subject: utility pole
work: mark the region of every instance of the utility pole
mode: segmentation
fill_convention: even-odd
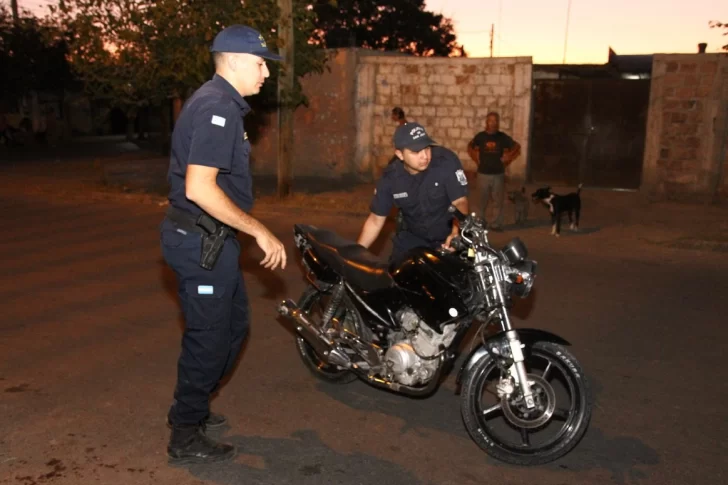
[[[566,62],[566,54],[567,50],[568,34],[570,17],[571,1],[572,0],[568,0],[567,9],[567,15],[565,31],[564,49],[563,58],[563,62],[561,63],[565,64]]]
[[[18,9],[18,5],[17,0],[11,0],[11,7],[13,22],[17,23],[19,19]]]
[[[493,50],[494,30],[494,24],[491,24],[490,41],[490,56],[492,59],[493,55]]]
[[[278,175],[277,194],[279,198],[284,198],[290,194],[291,188],[291,165],[294,136],[293,123],[293,109],[289,101],[294,85],[294,36],[292,12],[292,0],[278,0],[278,5],[280,9],[278,27],[278,44],[280,54],[283,58],[278,80],[278,160],[277,169]]]

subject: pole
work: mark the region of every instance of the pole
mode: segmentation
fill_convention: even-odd
[[[292,0],[277,0],[280,11],[278,30],[278,46],[283,59],[279,73],[278,84],[278,176],[277,193],[279,198],[284,198],[290,194],[291,186],[291,165],[294,136],[293,125],[293,112],[289,97],[293,91],[294,83],[294,36],[292,16]]]
[[[567,9],[567,15],[565,31],[564,49],[563,58],[563,62],[561,63],[565,64],[566,62],[566,54],[567,50],[568,34],[569,24],[570,18],[571,0],[568,0]]]
[[[11,7],[13,22],[17,23],[19,18],[18,9],[18,5],[17,0],[11,0]]]
[[[491,24],[490,41],[490,56],[492,59],[493,55],[493,48],[494,28],[494,24]]]

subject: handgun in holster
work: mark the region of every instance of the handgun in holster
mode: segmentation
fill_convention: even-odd
[[[197,219],[196,224],[206,232],[202,236],[202,245],[200,261],[200,266],[208,271],[213,269],[222,251],[226,239],[232,232],[231,228],[217,221],[208,215],[203,213]]]

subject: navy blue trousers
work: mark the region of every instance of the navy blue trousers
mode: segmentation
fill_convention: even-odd
[[[173,425],[187,425],[198,424],[208,416],[210,396],[219,386],[221,379],[232,370],[248,331],[249,323],[249,304],[243,277],[239,266],[240,244],[234,237],[228,237],[214,269],[209,271],[199,267],[201,248],[201,235],[197,233],[185,233],[165,218],[161,226],[161,246],[164,259],[177,275],[179,299],[184,316],[185,323],[177,369],[177,381],[174,393],[174,400],[167,417]]]

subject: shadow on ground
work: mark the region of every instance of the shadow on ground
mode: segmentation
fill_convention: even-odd
[[[232,462],[217,464],[213,466],[193,465],[188,468],[191,474],[199,479],[225,485],[251,484],[300,485],[341,485],[424,484],[406,470],[397,465],[360,453],[342,454],[326,446],[320,439],[316,432],[309,430],[301,430],[293,434],[291,438],[272,438],[233,436],[224,441],[238,446],[239,456]]]
[[[460,415],[460,396],[454,394],[453,390],[445,386],[441,386],[438,392],[428,398],[414,399],[377,389],[361,382],[357,382],[347,385],[338,385],[321,382],[317,386],[319,390],[337,401],[355,409],[397,417],[405,423],[399,434],[426,429],[447,433],[471,442]],[[603,431],[592,424],[586,435],[572,452],[559,460],[542,468],[554,471],[565,470],[577,472],[599,469],[610,471],[614,483],[622,484],[649,477],[648,472],[641,468],[645,466],[654,466],[660,463],[659,455],[656,451],[638,439],[630,436],[609,436]],[[601,384],[591,377],[593,393],[597,403],[602,389]],[[483,451],[484,458],[489,465],[503,467],[512,467],[487,456]],[[456,362],[454,369],[459,369],[460,362]],[[476,444],[472,443],[473,449],[479,451]],[[594,413],[598,413],[599,408],[595,406]]]

